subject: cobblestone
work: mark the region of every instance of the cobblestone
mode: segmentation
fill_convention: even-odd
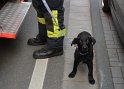
[[[102,9],[100,9],[101,16],[104,32],[105,34],[106,44],[108,52],[110,65],[113,78],[114,88],[115,89],[123,89],[124,87],[124,51],[123,47],[121,43],[115,27],[113,22],[111,16],[107,15],[108,14],[103,13]],[[101,7],[100,1],[99,3],[100,7]]]

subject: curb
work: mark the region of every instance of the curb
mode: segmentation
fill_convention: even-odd
[[[114,89],[114,85],[112,80],[112,76],[109,62],[109,57],[107,51],[106,45],[105,43],[104,32],[101,20],[99,6],[98,0],[90,0],[91,10],[90,8],[91,12],[91,17],[93,32],[93,34],[96,40],[95,51],[96,49],[96,64],[98,65],[96,65],[98,80],[98,85],[99,89]]]

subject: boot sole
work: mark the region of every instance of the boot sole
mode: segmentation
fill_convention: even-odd
[[[63,51],[58,53],[57,53],[53,55],[52,55],[45,56],[37,57],[33,55],[33,58],[36,59],[42,59],[49,58],[57,56],[63,55]]]

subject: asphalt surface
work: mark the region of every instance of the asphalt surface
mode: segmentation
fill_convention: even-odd
[[[35,63],[35,61],[32,56],[33,51],[40,48],[41,47],[36,47],[28,46],[27,43],[28,38],[33,37],[37,34],[37,24],[35,14],[36,16],[36,14],[33,8],[31,7],[28,14],[27,15],[21,27],[20,28],[16,39],[0,39],[0,89],[28,89],[28,87],[31,77]]]

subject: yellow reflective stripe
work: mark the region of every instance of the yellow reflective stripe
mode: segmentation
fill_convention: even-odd
[[[52,14],[56,19],[58,16],[58,10],[52,10]]]
[[[58,22],[58,18],[57,20],[58,15],[58,11],[57,10],[53,10],[52,12],[52,16],[53,15],[55,19],[52,19],[53,23],[54,27],[53,25],[54,29],[54,32],[52,32],[49,30],[47,30],[47,34],[49,38],[58,38],[66,35],[66,29],[60,29]],[[56,21],[56,22],[55,23],[55,21]]]
[[[54,32],[58,31],[60,29],[59,26],[57,16],[58,18],[58,11],[56,10],[52,10],[52,14],[54,18],[55,19],[52,18],[53,23],[54,27]]]
[[[66,29],[61,30],[59,32],[59,30],[55,32],[50,32],[52,31],[47,30],[47,34],[49,38],[58,38],[66,35]]]
[[[45,19],[46,18],[43,18],[37,17],[39,23],[40,22],[42,24],[46,24]]]

